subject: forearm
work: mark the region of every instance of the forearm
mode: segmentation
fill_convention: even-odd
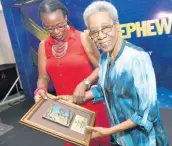
[[[94,83],[98,80],[99,68],[99,67],[95,68],[95,69],[86,79],[90,81],[92,85]]]
[[[49,83],[49,79],[45,77],[39,77],[37,83],[37,88],[48,88]]]
[[[115,126],[110,128],[110,135],[111,135],[118,132],[126,130],[132,128],[136,127],[137,125],[129,119],[129,120],[123,122]]]

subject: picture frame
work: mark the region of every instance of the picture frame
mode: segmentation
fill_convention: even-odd
[[[92,111],[75,104],[72,103],[61,99],[57,100],[54,100],[50,98],[46,99],[46,100],[42,98],[37,103],[33,105],[29,111],[21,118],[19,122],[24,125],[32,128],[65,141],[75,144],[79,146],[89,146],[90,141],[91,137],[91,133],[86,130],[86,126],[94,126],[95,118],[95,112]],[[57,109],[59,109],[59,107],[63,109],[64,109],[65,112],[68,111],[72,112],[74,117],[72,119],[70,124],[66,125],[62,124],[58,121],[59,117],[59,113]],[[53,115],[53,120],[48,117],[47,120],[45,116],[45,115],[48,110],[49,112],[50,107],[55,105],[58,107],[55,111],[51,116]],[[57,116],[56,120],[54,120],[54,116],[55,117]],[[50,97],[51,97],[55,95],[51,95]],[[61,114],[64,115],[68,115],[66,114]]]

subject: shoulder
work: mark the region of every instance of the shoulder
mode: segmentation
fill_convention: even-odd
[[[127,52],[131,52],[129,53],[133,55],[139,55],[141,52],[145,52],[146,51],[142,48],[131,43],[127,41],[126,41],[125,45],[125,49]]]
[[[43,40],[39,43],[38,54],[42,53],[40,54],[45,53],[45,44],[46,40]]]
[[[149,52],[147,52],[142,48],[131,43],[127,41],[126,40],[125,47],[125,53],[132,57],[136,58],[137,59],[144,57],[150,57],[148,53]]]
[[[88,34],[87,36],[84,32],[80,32],[80,38],[83,45],[83,46],[87,45],[88,42],[89,44],[89,39]]]
[[[149,53],[144,50],[144,49],[133,44],[126,41],[125,52],[125,56],[126,56],[128,55],[132,61],[132,63],[137,64],[139,67],[140,65],[144,66],[148,64],[152,64],[151,59]]]
[[[41,41],[40,44],[42,46],[46,45],[45,44],[50,42],[54,40],[53,39],[51,36],[48,36],[48,37]]]
[[[45,45],[43,44],[47,41],[45,40],[43,40],[39,43],[39,47],[41,47]]]
[[[96,52],[94,51],[98,49],[97,48],[93,41],[91,39],[86,33],[82,32],[81,31],[80,36],[81,42],[86,52],[92,53]]]
[[[45,41],[47,40],[42,40],[39,44],[39,51],[41,48],[45,48]]]

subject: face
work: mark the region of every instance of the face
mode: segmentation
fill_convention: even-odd
[[[98,12],[94,14],[90,16],[89,15],[88,22],[88,27],[90,31],[89,36],[90,34],[90,36],[97,46],[97,47],[102,49],[103,51],[107,52],[111,52],[115,46],[116,43],[119,36],[119,23],[117,22],[115,22],[115,25],[112,19],[107,12]]]
[[[63,40],[65,37],[67,33],[67,17],[64,16],[61,10],[58,10],[52,13],[42,13],[41,16],[42,22],[44,27],[55,39],[59,41],[59,40]]]

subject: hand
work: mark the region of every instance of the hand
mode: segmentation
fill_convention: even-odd
[[[111,132],[111,128],[96,127],[93,127],[87,126],[88,133],[89,132],[93,133],[92,134],[91,139],[99,138],[102,137],[107,136],[113,134]]]
[[[56,96],[49,94],[47,94],[49,98],[53,99],[54,100],[59,100],[60,99],[73,103],[73,96],[69,95],[64,95]]]
[[[34,97],[35,103],[36,103],[42,98],[46,100],[47,98],[46,91],[42,89],[40,89]]]
[[[75,89],[73,95],[73,102],[77,104],[81,104],[85,102],[84,98],[85,96],[85,92],[87,88],[84,84],[83,82],[82,82],[78,84]]]

